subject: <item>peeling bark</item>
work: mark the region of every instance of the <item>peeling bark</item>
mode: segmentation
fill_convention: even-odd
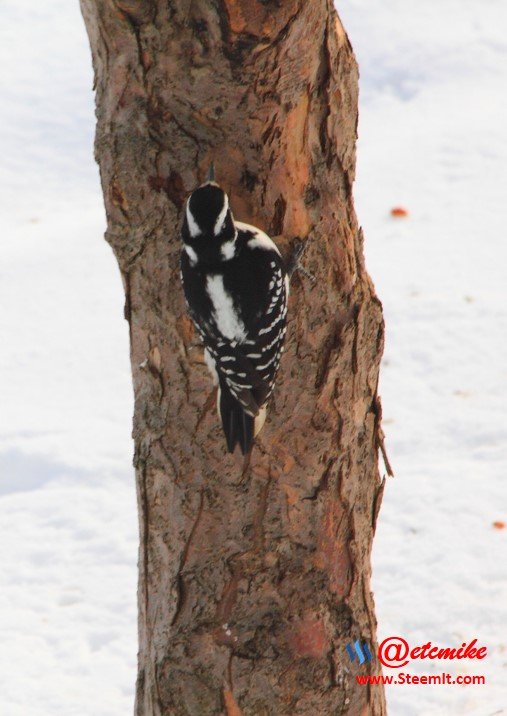
[[[106,238],[115,252],[124,282],[135,399],[134,434],[141,544],[139,558],[139,665],[136,716],[227,714],[231,716],[314,714],[384,715],[383,691],[357,686],[344,646],[359,637],[375,647],[375,618],[370,586],[370,551],[383,488],[378,474],[378,449],[384,449],[377,386],[383,338],[382,309],[365,269],[362,242],[352,202],[357,118],[357,67],[350,45],[330,0],[80,0],[93,54],[97,107],[96,148],[108,220]],[[179,223],[185,196],[202,180],[212,159],[236,217],[277,235],[282,251],[296,235],[306,241],[305,264],[318,280],[314,285],[296,276],[291,294],[287,346],[269,419],[248,462],[227,454],[216,413],[211,409],[210,384],[199,344],[185,310],[179,279]],[[361,667],[377,674],[377,663]]]

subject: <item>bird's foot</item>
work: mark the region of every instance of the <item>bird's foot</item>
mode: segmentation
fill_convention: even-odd
[[[298,272],[305,276],[313,284],[317,283],[315,277],[302,266],[301,260],[306,248],[307,242],[303,242],[298,236],[293,240],[291,253],[287,262],[287,273],[290,279],[291,279],[294,273]]]

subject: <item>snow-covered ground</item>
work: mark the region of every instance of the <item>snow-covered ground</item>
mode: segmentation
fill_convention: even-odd
[[[5,716],[121,716],[132,713],[137,650],[136,601],[137,522],[130,433],[132,408],[127,325],[123,319],[122,285],[113,255],[102,237],[105,225],[97,168],[93,161],[94,119],[91,60],[77,0],[47,0],[35,4],[26,0],[3,0],[0,7],[3,41],[0,45],[1,88],[0,179],[1,224],[0,255],[0,618],[0,715]]]
[[[386,311],[387,342],[381,388],[389,453],[397,475],[387,486],[374,549],[374,581],[380,638],[398,634],[414,645],[430,641],[451,646],[476,637],[488,647],[488,658],[479,665],[445,666],[446,672],[487,674],[486,686],[391,686],[387,693],[391,716],[493,716],[507,711],[507,530],[494,529],[493,521],[507,521],[507,495],[501,480],[507,469],[507,246],[504,228],[507,224],[507,7],[504,0],[342,0],[338,5],[361,66],[361,111],[356,204],[366,235],[367,261]],[[4,0],[0,6],[3,40],[1,46],[0,216],[2,221],[0,275],[0,515],[0,714],[9,716],[118,716],[131,713],[135,675],[137,523],[130,440],[132,401],[121,283],[111,251],[102,239],[104,221],[98,177],[91,153],[94,123],[89,52],[77,2]],[[412,664],[404,670],[411,673],[438,673],[442,668]],[[408,218],[395,220],[388,213],[397,204],[409,210]]]
[[[486,674],[485,686],[392,686],[388,691],[389,712],[395,716],[488,716],[507,712],[507,530],[494,529],[493,521],[507,521],[507,121],[507,6],[504,0],[387,0],[345,0],[338,4],[361,68],[361,90],[356,207],[365,230],[367,263],[384,306],[387,332],[381,387],[388,449],[396,475],[387,485],[374,548],[374,589],[378,609],[379,639],[398,634],[414,646],[429,641],[444,646],[457,646],[476,637],[489,648],[485,661],[451,666],[452,662],[414,662],[401,671],[417,674],[441,673]],[[400,205],[410,211],[407,219],[391,219],[389,209]]]

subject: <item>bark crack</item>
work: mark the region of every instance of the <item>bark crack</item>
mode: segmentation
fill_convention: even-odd
[[[327,490],[329,486],[329,480],[331,472],[333,468],[336,464],[338,460],[337,458],[331,458],[328,462],[324,471],[317,485],[311,494],[302,498],[304,500],[308,500],[313,501],[317,500],[319,496],[322,492]]]
[[[268,498],[271,485],[273,480],[271,469],[269,469],[268,477],[261,489],[259,499],[257,512],[254,521],[254,543],[257,550],[262,550],[264,545],[264,525],[263,525],[267,510],[268,504]]]
[[[206,400],[204,405],[198,418],[194,430],[194,437],[195,437],[201,425],[204,421],[210,411],[216,403],[217,397],[217,387],[214,387]]]
[[[183,574],[184,569],[188,558],[190,546],[195,536],[203,513],[204,503],[204,487],[200,492],[197,514],[189,534],[182,551],[176,579],[177,593],[176,607],[174,615],[171,621],[171,626],[175,626],[182,612],[186,602],[187,594],[186,585]]]
[[[385,446],[385,436],[382,427],[382,415],[383,417],[381,398],[376,393],[372,406],[375,420],[374,431],[374,437],[377,449],[380,449],[384,463],[385,468],[388,476],[394,477],[394,472],[390,463]]]
[[[294,14],[290,16],[286,23],[276,35],[270,43],[266,45],[266,46],[259,50],[259,55],[265,52],[269,49],[280,44],[281,41],[286,39],[293,25],[299,17],[304,8],[305,4],[305,0],[301,1],[298,7]]]
[[[141,520],[142,524],[141,539],[143,573],[143,577],[141,581],[144,604],[144,615],[146,627],[149,633],[151,628],[149,622],[149,552],[150,538],[149,533],[150,511],[150,505],[148,497],[147,476],[147,467],[146,463],[149,450],[145,443],[141,443],[138,450],[135,455],[134,464],[140,475],[139,483],[139,487],[141,506]]]
[[[332,63],[329,45],[329,40],[330,22],[329,13],[325,24],[323,40],[321,45],[322,49],[322,76],[319,95],[320,94],[326,97],[324,113],[320,124],[319,135],[321,150],[324,157],[326,157],[326,163],[329,170],[334,157],[331,150],[327,124],[331,112],[330,99],[330,89],[329,85],[332,74]]]

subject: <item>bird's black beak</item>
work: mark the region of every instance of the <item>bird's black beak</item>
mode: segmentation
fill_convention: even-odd
[[[215,182],[215,169],[214,162],[212,162],[209,168],[206,182]]]

